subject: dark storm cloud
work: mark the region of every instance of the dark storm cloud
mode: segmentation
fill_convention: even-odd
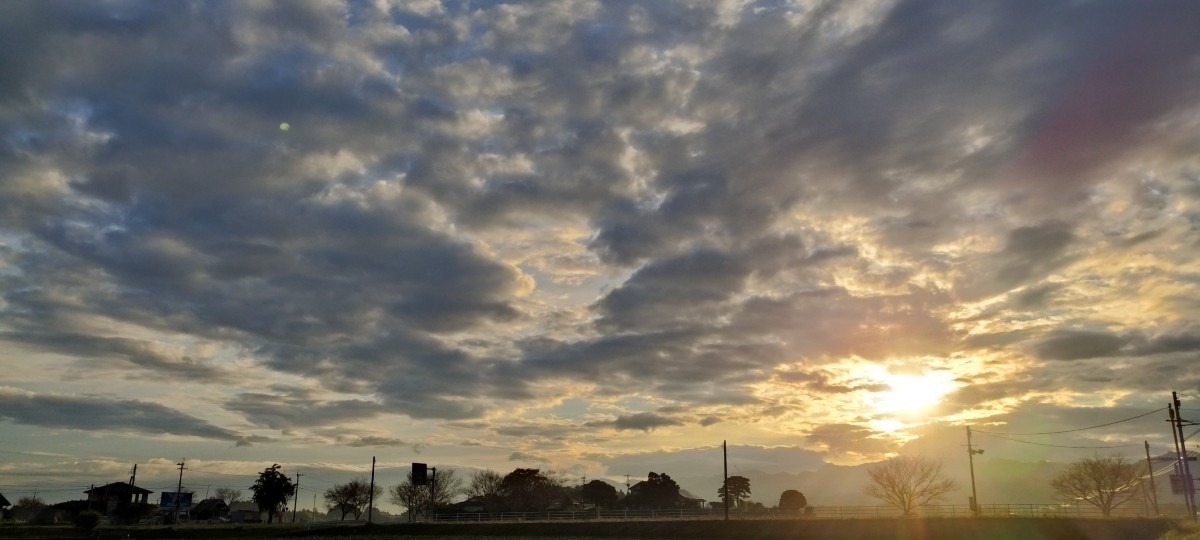
[[[140,433],[148,435],[176,435],[237,442],[242,444],[267,440],[260,437],[248,436],[216,426],[198,418],[155,403],[137,400],[122,400],[84,396],[63,396],[27,393],[3,387],[0,391],[0,417],[18,423],[43,427]]]

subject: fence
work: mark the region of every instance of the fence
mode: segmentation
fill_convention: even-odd
[[[529,512],[435,514],[429,521],[462,523],[475,522],[639,520],[687,519],[696,520],[724,519],[724,509],[674,509],[656,510],[636,509]],[[730,511],[730,519],[856,519],[901,517],[899,510],[890,506],[813,506],[800,513],[784,513],[776,511],[744,512]],[[980,515],[986,517],[1072,517],[1095,518],[1104,517],[1099,509],[1089,504],[1045,504],[980,504]],[[970,517],[974,514],[968,505],[927,505],[916,510],[915,517]],[[1144,505],[1128,503],[1114,510],[1110,517],[1136,518],[1153,516],[1153,512]],[[1166,505],[1159,508],[1161,516],[1186,517],[1187,513],[1181,505]]]

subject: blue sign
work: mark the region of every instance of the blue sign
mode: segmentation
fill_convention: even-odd
[[[173,492],[161,492],[160,507],[174,509],[178,503],[179,510],[186,512],[190,510],[192,503],[192,493],[185,492],[181,493]]]

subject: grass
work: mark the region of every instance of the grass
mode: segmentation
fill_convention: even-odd
[[[1177,529],[1168,531],[1159,540],[1200,540],[1200,525],[1192,523],[1180,524]]]

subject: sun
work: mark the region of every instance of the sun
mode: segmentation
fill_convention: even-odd
[[[889,389],[874,395],[872,405],[878,413],[911,414],[925,411],[937,405],[945,395],[954,389],[953,376],[948,374],[933,373],[920,375],[903,375],[885,374],[880,377]]]

